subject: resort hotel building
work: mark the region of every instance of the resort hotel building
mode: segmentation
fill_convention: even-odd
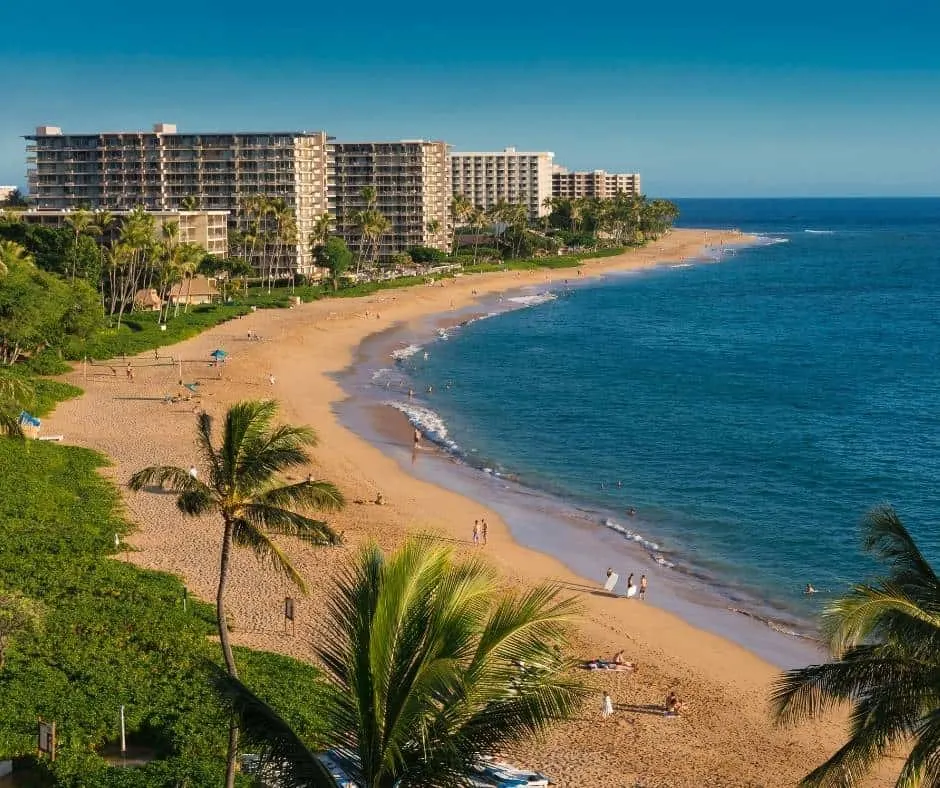
[[[608,199],[619,193],[637,197],[641,192],[639,173],[609,173],[603,170],[569,172],[565,167],[555,166],[552,172],[552,197],[573,199],[582,198]]]
[[[336,219],[336,232],[346,240],[352,252],[368,255],[371,241],[361,230],[357,217],[360,212],[373,207],[389,221],[390,229],[375,239],[378,258],[385,258],[414,246],[426,246],[444,250],[449,248],[452,226],[450,207],[452,192],[447,143],[438,141],[407,140],[398,142],[337,142],[332,149],[332,169],[329,191],[331,207]],[[375,205],[369,206],[363,192],[368,186],[375,189]]]
[[[154,241],[163,237],[162,227],[169,223],[176,223],[178,230],[177,243],[194,243],[216,257],[226,257],[228,253],[228,228],[229,212],[224,210],[190,211],[148,211],[154,218]],[[16,213],[21,220],[28,223],[54,227],[63,227],[72,210],[52,210],[30,209]],[[109,211],[115,220],[105,231],[102,240],[109,242],[115,240],[120,235],[121,221],[130,211],[125,210]]]
[[[451,165],[454,196],[466,196],[473,205],[486,211],[502,201],[512,204],[524,204],[528,207],[529,219],[533,221],[551,212],[546,202],[552,195],[552,165],[554,154],[550,152],[521,152],[509,147],[500,152],[451,152]]]
[[[253,194],[279,198],[294,212],[296,230],[275,262],[276,274],[313,270],[308,238],[318,217],[328,211],[329,139],[325,132],[179,133],[175,125],[160,123],[150,132],[139,131],[68,134],[53,126],[41,126],[27,138],[29,191],[35,208],[44,211],[67,211],[79,208],[117,212],[140,206],[151,212],[178,212],[184,209],[228,212],[230,230],[248,230],[253,219],[246,208]]]

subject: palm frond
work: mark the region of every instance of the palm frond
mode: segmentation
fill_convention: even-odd
[[[269,566],[289,579],[302,593],[306,594],[306,584],[288,558],[270,537],[252,523],[243,519],[233,520],[233,542],[236,546],[250,548],[262,565]]]
[[[785,673],[775,684],[772,700],[778,722],[788,723],[818,715],[841,703],[852,704],[851,729],[848,741],[828,760],[805,777],[802,785],[814,788],[854,786],[875,762],[893,748],[910,742],[910,752],[896,783],[899,788],[938,788],[940,784],[940,583],[893,509],[882,506],[868,515],[865,547],[888,564],[889,574],[872,585],[858,585],[827,608],[822,619],[836,660],[823,665],[815,665]]]
[[[305,447],[315,444],[316,440],[315,433],[309,427],[286,425],[282,425],[259,436],[251,441],[246,441],[246,446],[237,469],[238,477],[242,481],[255,486],[260,486],[279,472],[309,464],[310,456]]]
[[[259,750],[261,774],[276,776],[277,784],[286,788],[339,788],[328,771],[316,756],[292,730],[279,714],[250,690],[245,684],[221,671],[215,671],[215,684],[238,716],[241,731],[246,740]]]
[[[424,539],[411,539],[387,560],[374,545],[367,546],[340,575],[329,603],[330,627],[318,651],[340,690],[333,716],[334,729],[358,751],[368,780],[399,781],[401,785],[452,785],[464,781],[474,759],[507,743],[524,740],[574,711],[584,692],[580,684],[562,677],[565,662],[552,646],[563,646],[566,623],[576,608],[571,600],[558,600],[556,588],[544,587],[505,599],[494,572],[480,561],[455,561],[451,550]]]
[[[894,652],[893,648],[878,644],[857,646],[847,651],[840,660],[787,671],[774,682],[771,697],[772,708],[777,721],[785,725],[816,717],[843,703],[878,694],[884,686],[889,685],[900,688],[920,678],[925,666]]]
[[[896,784],[896,788],[921,788],[925,786],[940,786],[940,706],[936,705],[934,709],[919,721],[915,730],[916,742],[904,764]],[[933,686],[940,687],[940,675],[935,677]]]
[[[197,417],[197,444],[204,466],[208,468],[212,486],[218,490],[224,483],[222,464],[221,459],[213,444],[212,435],[213,418],[207,413],[201,412]]]
[[[242,517],[258,530],[263,530],[273,535],[291,536],[316,545],[340,545],[341,539],[326,522],[310,518],[290,510],[271,505],[266,501],[242,506]]]
[[[890,581],[878,588],[867,586],[857,586],[849,593],[830,604],[823,614],[823,629],[827,634],[831,652],[838,657],[844,650],[862,642],[876,631],[886,626],[894,628],[904,625],[909,629],[925,627],[940,636],[940,610],[929,610],[921,601],[913,599]],[[913,639],[914,631],[908,631],[901,634]]]
[[[892,507],[888,506],[881,506],[872,510],[865,519],[866,534],[863,543],[866,550],[871,552],[890,565],[892,579],[897,586],[905,587],[910,584],[937,588],[938,579],[930,564],[925,559],[911,536]]]
[[[258,502],[278,507],[297,506],[331,512],[341,510],[346,504],[345,498],[335,485],[329,482],[320,480],[312,480],[289,485],[279,486],[267,491],[257,498]]]

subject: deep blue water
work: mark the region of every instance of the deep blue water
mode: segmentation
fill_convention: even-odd
[[[875,503],[892,502],[931,559],[940,562],[940,341],[940,200],[693,200],[680,202],[684,227],[737,227],[780,242],[741,250],[719,263],[657,269],[579,287],[551,301],[476,322],[435,344],[427,361],[417,354],[404,363],[422,388],[435,387],[426,404],[445,420],[449,435],[476,464],[519,476],[519,480],[620,520],[658,544],[664,559],[709,578],[727,590],[775,602],[801,617],[826,600],[801,596],[805,582],[836,591],[876,570],[860,549],[860,519]]]

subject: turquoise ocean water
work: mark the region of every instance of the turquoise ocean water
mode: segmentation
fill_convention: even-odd
[[[734,227],[763,236],[763,244],[733,252],[715,249],[715,260],[669,266],[523,297],[526,307],[467,324],[443,339],[401,352],[394,371],[410,380],[420,401],[402,406],[468,464],[548,493],[590,515],[591,522],[641,544],[665,566],[708,582],[729,604],[762,606],[786,620],[808,624],[825,598],[875,569],[859,549],[860,521],[867,508],[885,501],[895,505],[932,560],[940,560],[940,200],[682,200],[682,226]],[[808,581],[824,592],[812,599],[801,594]]]

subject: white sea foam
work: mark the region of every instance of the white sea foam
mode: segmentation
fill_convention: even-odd
[[[393,374],[400,377],[401,373],[394,369],[385,367],[386,368],[380,368],[373,371],[371,377],[372,381],[377,384],[384,383],[386,379],[392,376]]]
[[[667,559],[662,555],[660,546],[656,543],[646,539],[643,535],[631,529],[624,526],[611,518],[608,518],[603,521],[604,526],[622,535],[625,539],[635,542],[645,549],[650,556],[657,563],[666,568],[675,568],[675,563]]]
[[[394,401],[390,401],[385,404],[396,409],[405,414],[411,424],[419,429],[426,438],[452,452],[459,452],[459,445],[450,438],[446,424],[438,414],[431,410],[422,406],[409,403]]]
[[[395,350],[391,353],[391,357],[399,361],[409,358],[424,349],[423,346],[411,344],[406,347]]]
[[[828,235],[834,234],[834,231],[830,230],[806,229],[802,231],[809,234]]]
[[[769,245],[785,243],[789,243],[790,239],[785,237],[761,235],[757,235],[755,238],[758,245]]]
[[[681,263],[675,264],[670,266],[670,268],[675,269],[689,268],[693,267],[693,263]]]
[[[533,306],[557,299],[555,294],[548,292],[537,293],[539,294],[510,297],[508,301],[525,306]]]

